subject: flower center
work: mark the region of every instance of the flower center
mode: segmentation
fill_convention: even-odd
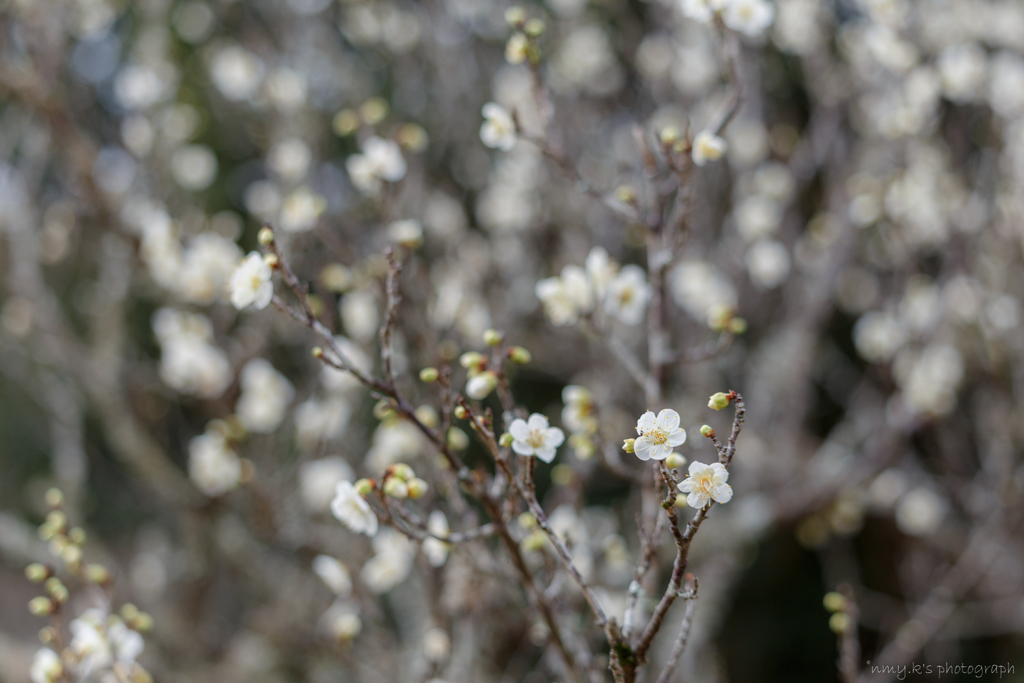
[[[654,443],[658,445],[663,444],[667,442],[667,434],[663,430],[657,429],[652,429],[645,432],[644,435],[646,437]]]
[[[538,430],[530,431],[530,434],[526,440],[527,444],[533,448],[540,448],[544,446],[544,436],[542,432]]]

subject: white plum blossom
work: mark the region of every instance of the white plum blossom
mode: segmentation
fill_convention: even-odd
[[[236,412],[243,426],[252,433],[269,433],[277,429],[284,417],[285,412],[294,395],[294,390],[290,382],[264,359],[257,358],[249,361],[240,373],[239,381],[242,391],[236,406]]]
[[[697,134],[692,145],[692,158],[694,163],[698,166],[703,166],[709,161],[715,161],[722,157],[727,148],[727,144],[725,140],[707,129]]]
[[[485,120],[480,129],[480,139],[488,147],[498,149],[502,151],[510,151],[515,145],[517,141],[515,122],[510,113],[502,106],[491,101],[483,106],[482,111]]]
[[[427,526],[432,536],[423,539],[422,549],[432,567],[439,567],[445,565],[450,549],[450,544],[440,539],[447,537],[450,530],[448,521],[444,513],[439,510],[434,510],[429,514]]]
[[[351,530],[372,537],[377,533],[379,524],[378,518],[368,504],[349,481],[340,481],[337,485],[334,498],[331,503],[331,511],[335,517]]]
[[[189,461],[188,466],[190,478],[199,490],[206,495],[212,497],[220,496],[237,487],[242,475],[242,464],[237,454],[232,450],[223,434],[213,430],[209,431],[192,439],[189,445]]]
[[[640,460],[663,460],[671,453],[674,448],[683,444],[686,439],[686,432],[679,427],[680,417],[676,411],[669,409],[664,409],[657,414],[657,418],[652,411],[645,412],[638,421],[636,429],[639,436],[634,443],[634,452]]]
[[[706,23],[711,21],[715,13],[720,12],[727,4],[728,0],[681,0],[680,5],[680,9],[683,15],[698,22]]]
[[[723,12],[723,21],[728,28],[754,38],[760,37],[771,24],[774,18],[775,10],[773,5],[766,0],[729,0]]]
[[[213,57],[210,64],[210,73],[214,84],[217,88],[227,99],[236,101],[245,99],[254,94],[260,84],[263,74],[263,64],[254,54],[239,46],[227,46],[218,51]]]
[[[591,288],[585,271],[578,266],[570,264],[564,267],[560,277],[547,278],[538,282],[535,289],[537,297],[543,302],[545,311],[552,323],[557,326],[569,325],[576,322],[581,314],[589,313],[593,308],[594,303]]]
[[[696,509],[701,509],[708,505],[712,500],[721,504],[727,503],[732,497],[732,489],[727,483],[729,472],[721,463],[715,463],[708,465],[698,462],[691,462],[688,471],[688,477],[677,486],[682,493],[688,494],[686,499],[687,505]]]
[[[64,674],[64,668],[61,659],[52,649],[46,648],[42,648],[35,653],[30,670],[30,678],[33,683],[56,683]]]
[[[626,265],[609,285],[605,301],[605,311],[615,316],[623,323],[629,325],[635,325],[642,322],[651,293],[651,289],[644,270],[637,265]]]
[[[314,228],[327,206],[325,198],[306,187],[299,187],[287,196],[282,203],[278,223],[282,230],[291,233],[304,232]]]
[[[592,394],[586,387],[575,385],[567,385],[562,392],[562,398],[565,405],[562,414],[562,422],[571,433],[586,433],[596,431],[598,426],[594,417],[595,405]]]
[[[228,295],[228,283],[241,258],[241,252],[233,242],[211,231],[194,236],[181,253],[180,271],[175,279],[178,293],[185,300],[202,305],[207,305]]]
[[[407,165],[397,143],[373,135],[363,143],[363,153],[350,156],[346,161],[346,168],[353,183],[359,191],[373,197],[380,191],[382,181],[396,182],[404,177],[407,171]]]
[[[68,625],[72,636],[69,647],[76,660],[75,673],[83,679],[117,665],[124,666],[131,666],[144,649],[144,641],[139,633],[127,627],[120,618],[110,615],[99,609],[92,608],[86,610]]]
[[[361,579],[374,594],[385,593],[403,582],[411,571],[416,549],[415,544],[407,537],[390,529],[386,529],[372,541],[376,555],[365,564],[360,573]]]
[[[325,584],[329,589],[339,597],[346,597],[352,593],[352,582],[350,574],[345,566],[335,558],[325,555],[317,555],[312,562],[312,570]]]
[[[330,456],[304,463],[298,472],[299,489],[303,502],[308,509],[315,512],[322,512],[328,510],[331,502],[335,495],[337,484],[341,481],[351,481],[354,477],[353,470],[341,456]]]
[[[562,430],[556,427],[550,427],[547,417],[538,413],[533,413],[528,420],[517,419],[512,422],[509,428],[509,433],[513,436],[512,450],[521,456],[536,456],[548,464],[554,459],[557,447],[564,442],[564,434]]]
[[[213,329],[209,319],[200,314],[185,313],[168,308],[161,308],[154,314],[152,326],[162,349],[160,376],[167,384],[181,393],[193,394],[202,398],[214,398],[220,396],[231,382],[232,376],[231,365],[224,351],[213,345]]]
[[[272,270],[260,253],[252,251],[237,266],[231,276],[229,282],[231,302],[234,307],[240,310],[252,305],[257,310],[266,309],[273,297]]]

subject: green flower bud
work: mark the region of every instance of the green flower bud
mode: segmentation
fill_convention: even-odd
[[[841,635],[850,628],[852,621],[848,615],[842,612],[837,612],[832,615],[829,620],[829,628],[834,632]]]
[[[511,447],[514,438],[510,433],[506,432],[500,435],[499,444],[503,447]]]
[[[403,499],[408,497],[408,488],[405,482],[396,478],[392,477],[386,480],[383,488],[384,494],[397,499]]]
[[[527,35],[533,38],[539,37],[545,31],[545,25],[544,21],[538,18],[534,18],[527,20],[524,26],[524,30]]]
[[[154,623],[153,617],[149,613],[143,612],[139,612],[135,618],[131,620],[130,624],[133,629],[141,633],[144,633],[152,630]]]
[[[87,537],[86,532],[80,527],[73,527],[68,534],[69,540],[76,545],[83,545]]]
[[[463,406],[459,405],[454,409],[454,414],[457,419],[466,419],[467,415],[467,411]]]
[[[318,346],[314,346],[311,350],[311,354],[314,358],[319,359],[323,357],[324,353],[323,349]]]
[[[531,530],[537,527],[537,521],[534,515],[530,512],[522,512],[518,518],[518,523],[520,527],[527,530]]]
[[[455,450],[460,451],[464,450],[468,447],[470,442],[469,437],[465,432],[457,427],[451,427],[447,434],[447,443],[449,447]]]
[[[64,496],[61,490],[57,488],[49,488],[45,494],[45,502],[51,509],[60,507],[63,504]]]
[[[28,606],[30,613],[36,616],[46,616],[52,614],[55,608],[53,601],[46,597],[41,596],[33,598],[29,603]]]
[[[675,126],[670,125],[662,129],[659,135],[661,142],[666,145],[671,145],[677,141],[680,137],[680,130]]]
[[[748,324],[746,320],[742,318],[736,317],[731,320],[729,326],[730,332],[734,335],[742,335],[748,330]]]
[[[61,532],[66,528],[67,522],[67,517],[65,513],[59,510],[52,510],[47,516],[45,524]]]
[[[520,26],[526,21],[526,15],[524,10],[521,7],[513,6],[506,9],[504,16],[506,23],[514,27]]]
[[[258,241],[260,245],[266,246],[272,244],[275,237],[272,229],[268,227],[262,227],[258,233]]]
[[[538,551],[544,548],[547,541],[546,536],[539,528],[531,533],[523,540],[522,544],[523,548],[529,551]]]
[[[477,352],[466,352],[460,356],[459,362],[462,367],[472,370],[475,369],[479,370],[480,367],[486,363],[486,358],[481,354]]]
[[[408,496],[412,499],[420,499],[429,489],[429,484],[425,480],[418,478],[413,478],[407,482]]]
[[[635,452],[634,448],[635,440],[634,438],[625,439],[622,449],[626,452],[631,454]]]
[[[687,506],[687,499],[686,495],[681,494],[677,494],[674,502],[677,507],[682,508]]]
[[[433,367],[422,368],[419,374],[419,377],[422,382],[428,383],[432,383],[437,381],[439,377],[439,371]]]
[[[700,433],[704,436],[708,438],[714,437],[715,433],[714,429],[708,425],[704,424],[700,429]]]
[[[363,478],[356,481],[353,486],[360,495],[364,497],[370,493],[374,489],[374,484],[372,480],[365,478]]]
[[[845,609],[847,602],[847,598],[838,592],[832,591],[827,593],[826,593],[823,599],[823,604],[826,610],[830,612],[838,612]]]
[[[673,452],[669,454],[665,460],[666,466],[670,469],[677,469],[682,467],[686,464],[687,460],[685,457],[678,453]]]
[[[140,612],[136,606],[132,603],[125,603],[121,608],[120,613],[125,621],[130,622],[137,618]]]
[[[501,344],[503,340],[503,336],[497,329],[487,329],[483,334],[483,340],[486,345],[490,347],[495,347]]]
[[[553,484],[560,486],[564,486],[568,485],[573,481],[575,474],[573,470],[570,466],[564,464],[560,464],[553,467],[551,471],[551,479]]]
[[[625,204],[633,204],[636,200],[636,196],[634,188],[628,185],[621,185],[616,188],[615,192],[615,196],[617,200]]]
[[[391,475],[403,481],[407,482],[415,477],[415,474],[412,468],[408,465],[404,463],[398,463],[390,467]]]
[[[103,565],[96,563],[92,563],[85,566],[85,575],[88,581],[101,585],[108,583],[111,578],[110,572]]]
[[[47,579],[50,575],[50,569],[41,563],[32,563],[26,567],[25,574],[29,581],[36,583],[41,583]]]
[[[373,411],[374,416],[379,420],[384,420],[394,416],[395,412],[389,401],[385,399],[382,399],[375,404]]]
[[[726,393],[718,392],[710,397],[708,407],[717,410],[721,410],[727,407],[730,402],[730,398]]]
[[[513,362],[519,365],[524,365],[530,363],[532,359],[532,355],[526,348],[519,346],[515,346],[509,349],[508,356]]]

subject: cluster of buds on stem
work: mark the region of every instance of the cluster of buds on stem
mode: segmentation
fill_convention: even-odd
[[[416,477],[415,473],[411,467],[404,463],[399,463],[389,467],[385,473],[383,481],[382,490],[385,495],[398,499],[418,499],[424,496],[429,488],[429,484],[423,479]],[[356,485],[356,490],[361,492],[360,483],[367,480],[360,480]]]

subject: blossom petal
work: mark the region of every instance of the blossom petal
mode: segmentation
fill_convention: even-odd
[[[647,461],[653,456],[654,444],[644,439],[637,439],[634,443],[634,453],[640,460]]]
[[[656,444],[650,458],[657,460],[665,460],[672,451],[672,447],[667,444]]]
[[[728,480],[729,474],[728,470],[720,463],[713,463],[710,467],[713,471],[713,481],[717,484],[723,484]]]
[[[732,487],[727,484],[722,484],[716,486],[712,492],[713,499],[720,504],[728,503],[731,499],[733,494]]]
[[[682,445],[686,440],[686,434],[685,430],[679,429],[669,434],[667,440],[668,445],[675,447]]]
[[[512,450],[519,455],[530,456],[535,454],[535,449],[524,440],[514,439],[511,446]]]
[[[530,415],[527,424],[528,428],[532,431],[538,431],[545,430],[549,427],[549,423],[547,417],[538,413],[534,413]]]
[[[691,479],[686,479],[676,486],[680,492],[685,493],[690,493],[693,489],[693,485]]]
[[[515,419],[511,424],[509,428],[509,432],[515,440],[524,441],[528,439],[530,434],[529,428],[525,420],[519,419]]]
[[[688,506],[696,509],[700,509],[706,506],[708,502],[708,497],[697,492],[692,492],[687,497],[686,501]]]
[[[637,425],[637,430],[639,434],[643,434],[645,432],[656,428],[657,422],[654,413],[650,411],[646,411],[639,419]]]
[[[657,427],[669,433],[679,427],[680,421],[680,416],[676,411],[669,409],[664,409],[657,415]]]
[[[540,459],[546,463],[550,463],[554,458],[556,453],[556,449],[552,447],[544,447],[535,449],[535,455]]]
[[[699,474],[707,467],[705,464],[698,461],[694,461],[689,465],[688,472],[689,476],[693,477]]]
[[[565,441],[565,433],[557,427],[549,427],[544,433],[544,447],[557,448]]]

